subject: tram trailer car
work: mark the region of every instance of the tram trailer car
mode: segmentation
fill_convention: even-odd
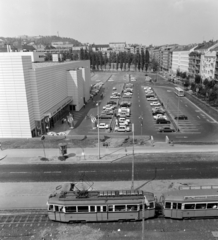
[[[186,187],[180,187],[180,190],[171,191],[162,195],[160,199],[160,202],[162,206],[162,213],[165,217],[170,218],[178,219],[189,218],[201,218],[218,217],[218,186],[201,186],[197,187],[193,186],[188,186]]]
[[[115,191],[88,191],[82,192],[72,191],[67,191],[50,195],[47,205],[48,205],[48,216],[50,220],[62,222],[80,222],[85,222],[112,221],[116,221],[123,220],[121,221],[132,220],[141,220],[144,215],[144,219],[153,218],[155,215],[155,201],[154,194],[152,193],[140,191],[121,190]],[[142,213],[144,208],[144,214]]]

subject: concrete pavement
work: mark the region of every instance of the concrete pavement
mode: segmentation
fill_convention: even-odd
[[[33,164],[54,163],[52,164],[60,163],[59,158],[60,154],[58,149],[45,149],[45,151],[42,149],[7,149],[0,152],[0,165],[5,164]],[[118,159],[127,155],[131,155],[133,151],[133,147],[122,147],[116,148],[104,147],[100,146],[100,159],[98,158],[99,154],[98,148],[69,148],[66,156],[67,156],[66,160],[60,162],[62,163],[74,164],[78,162],[112,162]],[[168,143],[162,142],[156,142],[152,145],[148,146],[134,146],[134,153],[137,154],[162,153],[193,153],[218,152],[218,145],[172,145]],[[47,157],[46,161],[42,161],[44,157]]]

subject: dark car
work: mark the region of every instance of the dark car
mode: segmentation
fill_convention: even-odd
[[[100,114],[99,119],[111,119],[112,117],[112,115],[108,115],[104,114],[105,115],[101,115]],[[98,116],[96,116],[96,119],[98,119]]]
[[[171,122],[170,121],[163,118],[160,118],[156,120],[156,123],[159,124],[170,124]]]
[[[175,132],[175,130],[169,127],[162,127],[164,128],[160,128],[159,131],[160,132]]]
[[[115,105],[118,104],[114,101],[110,101],[106,103],[109,104]]]
[[[153,115],[162,114],[162,115],[166,112],[163,110],[155,110],[157,111],[152,111],[152,113]]]
[[[178,115],[180,116],[176,116],[175,119],[178,120],[176,119],[181,120],[187,120],[189,118],[185,115]]]

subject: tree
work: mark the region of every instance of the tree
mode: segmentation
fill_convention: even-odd
[[[195,78],[195,82],[196,84],[200,84],[202,81],[201,76],[200,75],[196,75]]]
[[[151,63],[151,67],[155,73],[157,71],[159,66],[158,62],[154,59],[152,59]]]
[[[104,55],[104,61],[105,69],[106,71],[106,67],[108,62],[107,52],[105,52]]]
[[[142,72],[144,70],[145,60],[145,56],[143,48],[141,51],[141,66]]]
[[[148,49],[146,49],[145,56],[145,68],[146,72],[147,72],[150,61],[150,55]]]
[[[84,52],[83,48],[80,48],[80,60],[84,60]]]
[[[187,89],[190,85],[190,82],[187,78],[184,83],[184,87]]]
[[[116,54],[116,70],[118,70],[119,66],[119,56],[120,55]]]

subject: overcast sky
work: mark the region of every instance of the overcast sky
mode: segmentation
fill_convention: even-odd
[[[147,45],[159,45],[176,43],[180,44],[199,43],[203,41],[214,40],[218,40],[218,0],[0,0],[0,36],[9,37],[24,35],[34,36],[41,35],[58,35],[64,37],[71,37],[83,43],[107,44],[110,42],[116,42],[137,43]]]

